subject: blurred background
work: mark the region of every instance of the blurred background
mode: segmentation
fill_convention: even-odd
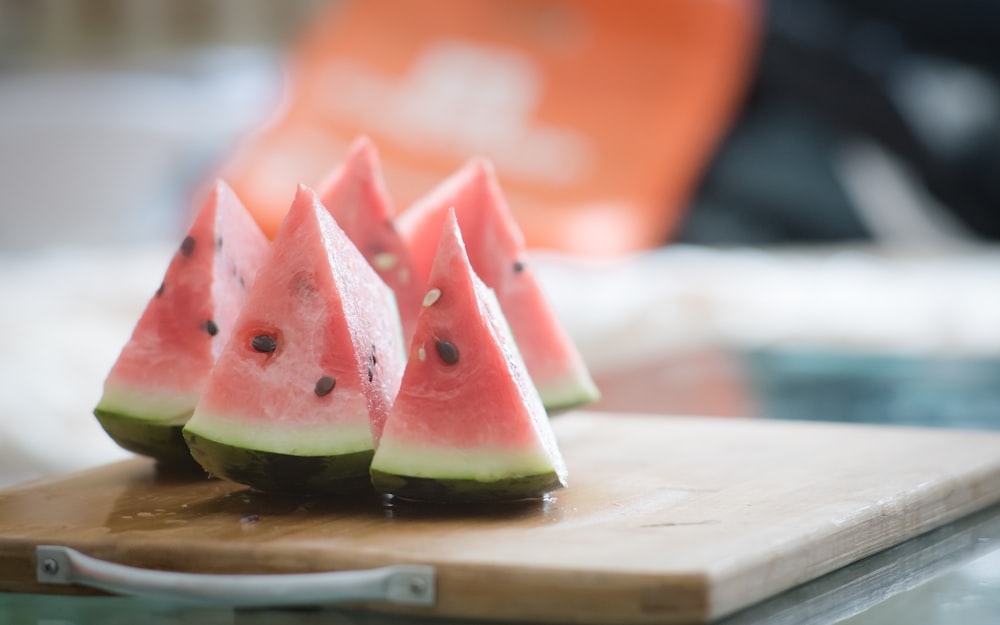
[[[625,4],[587,0],[331,0],[0,0],[0,487],[125,457],[90,416],[107,373],[161,277],[207,182],[224,174],[265,225],[279,219],[297,182],[318,182],[360,132],[371,136],[382,152],[389,186],[400,210],[475,153],[492,157],[554,305],[587,359],[605,396],[596,409],[745,418],[804,419],[990,429],[1000,427],[1000,210],[1000,4],[992,0],[633,0]],[[873,609],[878,622],[987,622],[996,611],[996,557]]]
[[[206,183],[224,174],[262,221],[279,219],[297,181],[314,182],[334,166],[357,133],[369,134],[382,151],[389,187],[400,210],[475,153],[490,155],[536,256],[540,275],[605,393],[597,409],[993,428],[1000,424],[997,384],[1000,374],[1000,256],[993,242],[1000,234],[1000,55],[991,39],[1000,20],[998,3],[871,0],[655,0],[616,4],[581,0],[519,0],[515,2],[262,0],[0,0],[0,325],[5,331],[0,376],[0,485],[122,457],[90,417],[101,383],[156,285]]]

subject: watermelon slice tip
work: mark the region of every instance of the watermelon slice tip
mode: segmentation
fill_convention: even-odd
[[[211,474],[267,491],[329,493],[369,486],[368,467],[403,369],[402,334],[394,297],[309,188],[301,186],[272,245],[272,253],[261,268],[232,334],[183,433],[193,456]]]
[[[488,159],[477,156],[402,213],[398,220],[400,232],[409,247],[416,269],[422,276],[430,273],[438,240],[448,211],[454,208],[464,238],[472,268],[487,286],[494,290],[546,409],[551,412],[562,411],[596,401],[600,396],[585,363],[543,292],[530,263],[523,236],[508,206],[493,167]]]
[[[371,466],[372,481],[377,490],[406,499],[465,502],[536,498],[565,485],[566,470],[541,400],[529,377],[496,299],[475,274],[469,262],[454,211],[448,211],[429,282],[429,296],[418,320],[400,390],[389,416]]]
[[[179,431],[191,414],[217,355],[230,335],[235,318],[267,250],[268,241],[225,181],[217,180],[168,266],[162,283],[148,304],[105,381],[103,394],[93,413],[109,436],[125,449],[155,458],[167,465],[195,465]]]

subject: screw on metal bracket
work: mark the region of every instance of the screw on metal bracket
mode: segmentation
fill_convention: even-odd
[[[51,558],[46,558],[41,565],[41,569],[44,574],[49,575],[56,575],[59,571],[59,565],[57,561]]]
[[[408,588],[412,595],[419,597],[423,595],[427,592],[428,586],[426,579],[419,577],[414,577],[409,580]]]

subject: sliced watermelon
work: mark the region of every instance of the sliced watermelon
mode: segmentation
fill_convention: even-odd
[[[236,325],[233,336],[221,355],[184,434],[193,456],[209,473],[262,490],[288,492],[333,492],[367,486],[369,462],[400,382],[404,361],[404,350],[394,296],[323,207],[312,189],[300,187]]]
[[[394,210],[382,176],[377,150],[369,139],[361,136],[351,147],[345,164],[334,170],[319,189],[319,197],[339,225],[382,279],[395,293],[402,321],[405,340],[410,340],[424,290],[424,279],[416,274],[408,248],[396,230],[393,219]]]
[[[483,159],[475,159],[402,214],[397,220],[397,225],[411,252],[419,276],[429,276],[439,235],[450,208],[454,207],[466,242],[471,265],[487,286],[494,290],[527,365],[528,371],[549,411],[565,409],[598,400],[599,393],[576,347],[561,325],[545,296],[527,259],[524,239],[509,210],[491,164]]]
[[[162,283],[149,302],[106,380],[102,397],[94,412],[104,429],[121,447],[171,463],[191,463],[191,458],[181,436],[181,428],[190,416],[201,394],[213,364],[232,332],[236,317],[246,298],[246,294],[266,253],[268,242],[257,225],[229,187],[218,180],[169,265]]]
[[[566,470],[540,398],[533,386],[496,300],[472,270],[453,211],[446,220],[407,362],[402,384],[371,466],[372,481],[378,490],[406,498],[451,501],[503,500],[536,497],[565,485]]]

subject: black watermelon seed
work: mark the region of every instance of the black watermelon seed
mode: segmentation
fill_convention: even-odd
[[[245,289],[246,287],[246,285],[243,276],[239,276],[239,283],[241,287]]]
[[[180,250],[183,256],[187,257],[191,256],[194,250],[196,242],[193,236],[186,236],[181,245]]]
[[[367,365],[368,382],[373,382],[374,373],[371,365]]]
[[[519,273],[523,271],[525,267],[524,263],[521,261],[515,261],[513,264],[513,270],[515,273]]]
[[[251,342],[252,349],[262,353],[271,353],[275,351],[277,346],[276,340],[274,337],[264,334],[254,336]]]
[[[205,331],[211,336],[214,336],[218,333],[219,329],[217,325],[213,320],[209,319],[204,322],[201,327]]]
[[[156,297],[160,297],[163,295],[164,289],[164,283],[161,282],[161,284],[157,290],[155,294]]]
[[[436,349],[439,355],[444,362],[449,365],[453,365],[457,363],[459,359],[459,352],[457,347],[453,344],[447,341],[441,340],[436,341]]]
[[[221,236],[216,239],[216,248],[217,250],[221,250],[223,245],[223,239]]]
[[[335,378],[331,376],[322,376],[316,383],[314,390],[315,394],[319,397],[327,396],[334,388],[336,384]]]
[[[371,345],[371,361],[372,365],[377,365],[377,361],[376,350],[375,345]]]

